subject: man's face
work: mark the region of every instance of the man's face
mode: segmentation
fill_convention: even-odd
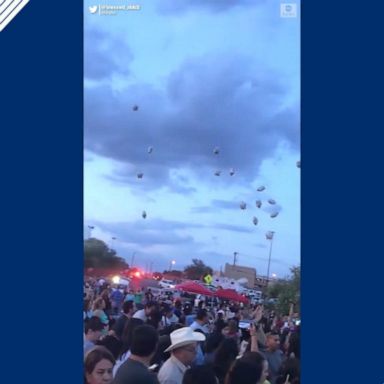
[[[89,337],[90,341],[91,341],[95,342],[99,340],[102,334],[102,331],[100,330],[94,331],[90,330],[89,333]]]
[[[197,343],[192,343],[182,347],[183,353],[183,358],[184,362],[182,362],[186,365],[189,365],[195,360],[197,351]]]
[[[280,340],[278,335],[270,335],[267,340],[267,344],[268,348],[272,351],[274,351],[278,349],[280,344]]]

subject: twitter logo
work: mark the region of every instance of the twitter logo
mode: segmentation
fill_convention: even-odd
[[[95,14],[97,12],[98,8],[98,6],[96,5],[92,6],[89,6],[89,11],[91,14]]]

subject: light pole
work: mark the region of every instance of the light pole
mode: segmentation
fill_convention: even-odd
[[[130,268],[133,268],[134,259],[136,254],[136,252],[133,252],[131,259],[131,263]]]
[[[233,266],[235,266],[236,265],[238,252],[234,252]]]
[[[269,231],[266,235],[267,240],[270,240],[270,246],[268,262],[267,274],[266,289],[268,286],[269,281],[270,267],[272,251],[272,248],[273,240],[275,232],[273,231]]]

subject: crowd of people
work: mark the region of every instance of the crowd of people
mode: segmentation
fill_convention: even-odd
[[[262,305],[239,305],[221,300],[214,305],[208,305],[205,300],[190,301],[169,295],[165,297],[152,295],[151,289],[135,291],[115,289],[106,282],[97,283],[84,285],[84,376],[85,384],[264,384],[300,384],[300,324],[294,320],[296,315],[291,311],[283,316],[264,309]]]

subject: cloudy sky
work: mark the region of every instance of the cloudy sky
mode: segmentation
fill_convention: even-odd
[[[84,209],[85,233],[88,225],[94,226],[93,236],[103,239],[129,261],[135,252],[135,264],[145,268],[152,261],[154,270],[167,270],[171,259],[176,261],[175,268],[181,269],[195,258],[201,259],[216,270],[233,260],[233,253],[238,251],[238,264],[255,267],[259,275],[266,275],[270,243],[265,236],[266,231],[275,231],[270,272],[282,277],[288,274],[290,266],[300,264],[300,171],[295,164],[300,158],[300,27],[298,18],[280,18],[280,1],[273,0],[147,0],[134,2],[140,5],[139,11],[121,11],[112,16],[92,14],[87,9],[96,2],[87,0],[85,4],[84,185]],[[134,4],[123,0],[110,0],[103,4]],[[263,200],[262,208],[256,208],[255,200]],[[247,205],[246,210],[239,209],[243,200]],[[266,201],[271,198],[277,202],[274,206]],[[267,187],[262,193],[256,190],[261,186]],[[259,223],[254,226],[253,217],[257,217]],[[274,219],[269,216],[276,212],[280,213]]]

